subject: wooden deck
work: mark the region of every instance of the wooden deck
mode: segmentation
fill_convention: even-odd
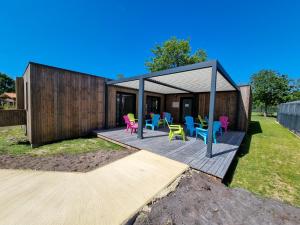
[[[94,131],[98,137],[113,141],[126,146],[147,150],[152,152],[178,161],[187,164],[191,167],[221,179],[225,177],[227,171],[232,162],[239,147],[244,137],[245,132],[234,131],[230,131],[217,138],[217,144],[213,144],[213,158],[206,158],[206,153],[207,147],[202,140],[192,137],[188,137],[186,143],[179,139],[173,140],[169,143],[168,136],[168,132],[164,129],[157,131],[148,130],[144,129],[144,139],[138,139],[136,134],[131,134],[122,128],[123,129],[118,129],[100,130]]]

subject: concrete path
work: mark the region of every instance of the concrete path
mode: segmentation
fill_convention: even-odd
[[[0,170],[0,225],[99,225],[122,224],[132,217],[160,191],[166,187],[187,169],[187,165],[169,159],[143,150],[138,152],[93,171],[86,173],[76,173],[54,172],[9,170]]]

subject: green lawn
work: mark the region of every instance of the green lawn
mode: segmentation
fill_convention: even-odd
[[[260,195],[277,199],[290,203],[297,206],[300,206],[300,139],[276,122],[275,118],[270,117],[266,118],[258,115],[253,115],[252,118],[248,133],[242,145],[237,158],[238,163],[231,181],[230,187],[241,187]]]
[[[52,155],[65,153],[70,154],[74,154],[102,150],[108,151],[113,150],[122,150],[123,148],[118,145],[112,143],[101,139],[96,137],[89,137],[67,140],[45,145],[32,149],[24,133],[23,129],[19,126],[15,126],[13,127],[0,127],[0,154],[10,154],[15,155],[26,154],[35,156]]]

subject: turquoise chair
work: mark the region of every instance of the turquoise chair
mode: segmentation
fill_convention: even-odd
[[[173,116],[172,118],[171,113],[165,112],[163,113],[164,119],[164,128],[166,124],[167,121],[170,126],[173,122]]]
[[[200,138],[200,136],[204,139],[204,143],[207,144],[208,130],[209,129],[205,129],[198,127],[200,128],[196,128],[196,140],[199,135]],[[216,133],[219,132],[220,132],[221,127],[221,123],[218,121],[214,121],[213,126],[213,139],[214,143],[217,143],[216,138]]]
[[[186,132],[190,134],[190,136],[194,136],[193,135],[196,130],[196,129],[195,125],[200,127],[200,124],[199,123],[195,123],[194,120],[195,119],[191,116],[185,116],[185,122]]]
[[[152,118],[153,119],[150,119],[146,120],[146,123],[145,128],[146,128],[150,127],[153,131],[156,127],[158,130],[160,119],[160,115],[158,114],[154,114]]]

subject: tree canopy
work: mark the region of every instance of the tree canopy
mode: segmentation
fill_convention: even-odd
[[[207,55],[205,51],[199,48],[194,54],[191,54],[191,48],[189,40],[182,40],[175,38],[177,37],[172,37],[172,38],[164,42],[162,45],[158,44],[151,50],[154,55],[150,60],[146,62],[146,65],[151,72],[153,72],[172,68],[196,63],[206,61]]]
[[[15,92],[15,81],[7,75],[3,73],[0,72],[0,94],[1,94],[5,92]]]
[[[290,94],[290,89],[288,77],[286,75],[282,75],[272,70],[262,70],[256,73],[251,76],[251,84],[253,92],[253,99],[256,104],[260,104],[264,105],[264,111],[266,116],[269,105],[270,106],[274,106],[281,103],[288,101]]]
[[[291,79],[290,81],[291,93],[290,100],[293,101],[300,100],[300,78],[298,79]]]

